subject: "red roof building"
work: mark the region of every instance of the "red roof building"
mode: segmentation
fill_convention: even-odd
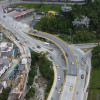
[[[22,16],[30,14],[35,11],[35,9],[31,8],[33,9],[29,9],[23,12],[19,12],[14,15],[15,18],[24,17]]]

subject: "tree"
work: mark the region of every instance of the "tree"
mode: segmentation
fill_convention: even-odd
[[[90,32],[84,29],[81,30],[79,30],[75,32],[73,36],[74,40],[74,41],[83,42],[89,42],[87,41],[91,40],[91,34],[89,33]]]
[[[95,47],[94,48],[92,51],[92,64],[93,68],[100,68],[100,45],[99,45]]]
[[[10,92],[11,88],[7,87],[5,90],[4,88],[1,94],[0,92],[0,100],[7,100],[8,96]]]
[[[35,90],[32,86],[27,93],[25,97],[26,99],[27,100],[28,100],[35,95]]]

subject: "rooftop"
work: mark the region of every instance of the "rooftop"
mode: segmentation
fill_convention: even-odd
[[[24,65],[20,65],[18,69],[18,71],[23,71],[24,69]]]
[[[12,60],[10,59],[5,59],[7,60],[3,59],[0,59],[0,71],[4,66],[8,66],[9,64]]]

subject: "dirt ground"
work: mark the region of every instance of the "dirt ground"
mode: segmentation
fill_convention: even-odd
[[[43,78],[39,70],[39,67],[37,67],[37,76],[35,76],[34,81],[32,87],[36,88],[35,89],[35,94],[34,98],[29,99],[31,100],[44,100],[45,94],[45,90],[47,85],[47,81]]]

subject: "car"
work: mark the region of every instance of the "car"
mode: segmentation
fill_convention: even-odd
[[[33,33],[37,33],[37,30],[33,30]]]
[[[85,63],[81,62],[81,66],[85,65],[83,64]]]
[[[69,56],[67,52],[66,54],[67,58]]]
[[[74,64],[73,60],[71,64],[74,65]]]
[[[60,66],[56,65],[56,68],[59,69],[59,67]]]
[[[3,17],[5,18],[7,16],[4,15]]]
[[[73,86],[70,86],[70,91],[72,91],[73,90]]]
[[[38,44],[37,47],[37,48],[41,48]]]
[[[58,91],[58,94],[62,93],[61,92],[61,87]]]
[[[84,79],[84,75],[81,75],[81,79]]]
[[[31,47],[34,49],[35,49],[35,47]]]
[[[53,60],[53,58],[54,57],[50,56],[50,59]]]
[[[25,42],[28,42],[28,40],[25,40]]]
[[[46,51],[47,54],[50,54],[50,52]]]
[[[62,77],[58,76],[58,80],[62,79],[60,78]]]
[[[39,12],[36,14],[40,15],[44,15],[46,13],[42,12]]]

